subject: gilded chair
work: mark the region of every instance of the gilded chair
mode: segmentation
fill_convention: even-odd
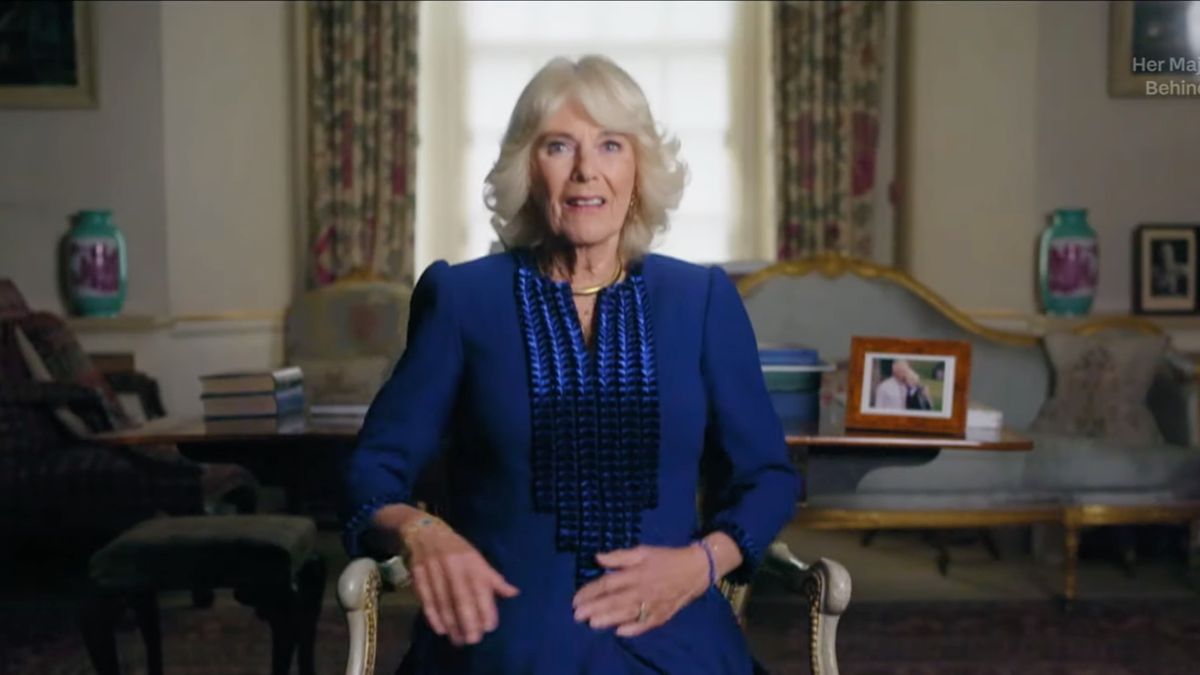
[[[851,592],[851,576],[841,564],[824,558],[813,564],[806,564],[795,557],[783,542],[775,542],[771,547],[759,573],[772,575],[782,580],[789,590],[802,594],[807,598],[810,623],[810,666],[814,675],[837,675],[836,634],[839,619],[849,603]],[[350,675],[370,675],[375,672],[379,594],[406,586],[409,582],[408,572],[398,556],[381,563],[369,558],[361,558],[351,561],[343,571],[338,582],[338,600],[347,617],[350,643],[346,673]],[[744,625],[745,609],[751,593],[751,585],[737,585],[723,580],[721,590],[730,603],[740,624]]]

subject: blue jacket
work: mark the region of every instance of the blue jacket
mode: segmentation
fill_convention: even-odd
[[[554,515],[535,511],[532,492],[530,378],[514,286],[520,258],[510,251],[454,266],[438,261],[425,270],[414,291],[406,352],[371,406],[346,472],[347,515],[346,542],[351,555],[362,555],[359,537],[372,513],[384,503],[411,502],[415,481],[449,436],[446,460],[451,497],[443,515],[521,594],[498,602],[499,628],[477,645],[456,649],[418,618],[404,671],[423,674],[634,673],[751,673],[752,659],[726,600],[714,589],[681,610],[669,623],[630,640],[574,622],[571,601],[576,590],[574,554],[556,549]],[[656,357],[660,424],[656,505],[641,513],[640,544],[682,547],[707,530],[723,529],[738,543],[745,561],[735,576],[746,581],[781,528],[792,518],[801,486],[788,455],[783,432],[766,391],[752,327],[734,286],[723,271],[651,254],[641,264]],[[697,492],[704,466],[706,515],[697,514]]]

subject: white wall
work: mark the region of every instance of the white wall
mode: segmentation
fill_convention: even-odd
[[[183,417],[201,417],[199,377],[204,374],[225,370],[262,369],[282,362],[282,344],[279,322],[271,320],[222,321],[184,322],[152,330],[134,330],[124,331],[76,329],[80,340],[88,352],[134,352],[138,369],[155,377],[159,384],[161,397],[169,415]]]
[[[908,202],[903,234],[911,274],[962,308],[1033,308],[1032,239],[1038,229],[1035,201],[1038,7],[1032,3],[969,3],[916,3],[911,9],[911,68],[907,78],[910,108],[906,111],[908,140],[907,171],[900,171]]]
[[[126,3],[96,2],[100,108],[86,111],[0,111],[0,276],[13,276],[33,307],[64,313],[56,294],[55,242],[67,229],[67,214],[83,208],[110,207],[130,246],[130,289],[125,315],[153,315],[147,322],[72,322],[86,350],[135,352],[139,368],[158,378],[168,412],[183,416],[200,415],[198,376],[218,370],[275,367],[283,361],[280,317],[291,299],[298,200],[294,198],[292,5],[282,2],[230,3],[212,2]]]
[[[292,293],[294,205],[291,156],[291,11],[285,2],[170,2],[162,4],[162,94],[163,98],[167,279],[170,312],[173,317],[255,315],[255,320],[185,320],[151,332],[86,334],[89,349],[135,349],[140,368],[159,377],[165,407],[174,415],[200,416],[199,375],[225,370],[256,369],[278,366],[283,360],[280,318]]]
[[[293,204],[291,164],[289,10],[283,2],[171,2],[162,4],[163,66],[168,271],[170,303],[173,314],[209,313],[236,310],[282,311],[290,299],[292,278]]]
[[[57,244],[70,227],[69,216],[84,209],[112,209],[115,222],[125,235],[129,256],[129,286],[126,306],[131,313],[162,313],[168,310],[165,208],[161,9],[157,3],[99,2],[93,6],[96,29],[96,65],[99,107],[92,109],[58,110],[0,110],[0,276],[12,277],[33,307],[64,312],[57,285]]]
[[[1037,72],[1037,212],[1042,215],[1058,207],[1079,205],[1088,208],[1090,224],[1099,232],[1101,267],[1095,310],[1124,312],[1131,308],[1132,230],[1140,223],[1200,223],[1200,97],[1167,99],[1109,98],[1107,92],[1107,54],[1108,4],[1104,2],[1044,3],[1039,6],[1039,66]]]
[[[906,75],[910,93],[906,120],[910,143],[904,187],[910,208],[904,239],[912,274],[965,310],[1036,312],[1036,243],[1050,212],[1059,207],[1084,207],[1101,240],[1100,285],[1094,311],[1127,312],[1130,307],[1130,240],[1135,225],[1146,222],[1200,222],[1200,201],[1194,188],[1200,172],[1200,98],[1166,100],[1109,98],[1107,91],[1108,7],[1107,2],[975,3],[913,3],[912,8],[913,67]]]

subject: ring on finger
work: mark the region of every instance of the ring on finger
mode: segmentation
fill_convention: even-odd
[[[642,601],[639,605],[637,614],[636,623],[642,623],[646,617],[646,602]]]

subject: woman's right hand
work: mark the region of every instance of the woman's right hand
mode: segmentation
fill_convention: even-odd
[[[407,505],[391,505],[378,511],[374,520],[376,529],[386,532],[406,553],[406,563],[427,621],[437,634],[447,636],[455,646],[480,643],[484,633],[493,631],[499,625],[495,597],[512,598],[519,591],[505,580],[468,541],[439,519]]]

